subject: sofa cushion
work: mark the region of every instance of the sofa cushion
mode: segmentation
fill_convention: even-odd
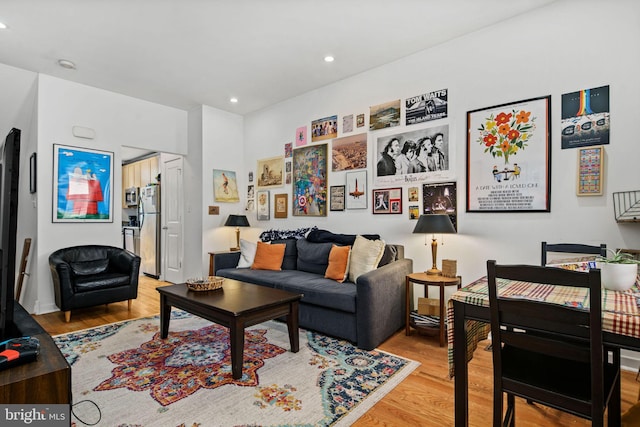
[[[104,259],[98,259],[89,261],[73,262],[69,263],[75,275],[80,276],[92,275],[102,273],[107,270],[109,262],[108,258]]]
[[[352,250],[349,268],[349,280],[355,283],[358,277],[363,274],[373,270],[377,267],[383,254],[385,247],[385,242],[382,240],[369,240],[361,236],[357,236],[354,244]]]
[[[329,260],[327,269],[326,269],[324,277],[326,278],[335,280],[341,283],[347,278],[348,272],[349,261],[351,246],[341,246],[333,245],[329,255]]]
[[[251,269],[258,270],[273,270],[280,271],[284,256],[286,245],[284,244],[272,244],[261,242],[257,242],[257,248],[253,264],[252,263]]]
[[[248,241],[240,238],[240,249],[241,253],[240,258],[237,265],[237,268],[250,268],[254,261],[255,256],[257,248],[257,243]]]
[[[281,268],[283,270],[297,270],[297,239],[280,239],[278,240],[272,240],[271,243],[274,244],[285,244],[286,246]]]
[[[339,283],[333,280],[325,278],[314,273],[291,270],[274,271],[229,268],[217,270],[217,275],[246,282],[303,294],[301,302],[352,313],[356,313],[356,285],[350,282]]]
[[[324,276],[328,264],[329,254],[333,243],[312,243],[305,239],[299,239],[297,243],[298,258],[297,259],[297,270],[318,274]]]

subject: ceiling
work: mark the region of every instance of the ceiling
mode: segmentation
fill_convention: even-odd
[[[6,64],[178,108],[188,110],[202,104],[243,115],[354,75],[545,5],[555,0],[266,0],[1,0],[0,19],[8,28],[0,32],[0,62]],[[57,62],[60,58],[75,62],[76,70],[61,68]],[[333,54],[335,61],[327,64],[322,58]],[[239,102],[231,104],[230,97],[237,97]]]

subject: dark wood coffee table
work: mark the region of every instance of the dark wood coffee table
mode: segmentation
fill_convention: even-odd
[[[156,288],[160,295],[160,315],[161,321],[160,332],[163,339],[168,336],[171,307],[175,307],[229,328],[230,332],[230,344],[232,371],[233,379],[239,379],[242,375],[244,340],[244,328],[286,315],[291,352],[299,352],[298,311],[299,301],[303,295],[229,279],[225,279],[222,289],[207,291],[190,291],[185,284],[178,284]]]

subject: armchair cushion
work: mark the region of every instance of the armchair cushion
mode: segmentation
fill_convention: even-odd
[[[109,259],[100,259],[96,260],[77,262],[71,262],[69,263],[74,274],[80,276],[93,275],[105,272],[107,270],[109,263]]]

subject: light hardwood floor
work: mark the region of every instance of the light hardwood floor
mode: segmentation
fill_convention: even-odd
[[[436,337],[421,335],[406,336],[402,329],[380,346],[382,350],[417,361],[421,364],[412,374],[356,422],[354,426],[419,426],[432,427],[452,426],[454,422],[454,383],[448,378],[447,347],[439,347]],[[130,312],[125,302],[72,311],[70,323],[65,323],[63,314],[59,312],[33,316],[50,334],[54,335],[93,327],[109,323],[158,314],[159,310],[159,295],[155,287],[169,284],[141,276],[138,298],[134,301]],[[492,399],[491,352],[483,350],[487,343],[481,343],[469,365],[469,426],[485,427],[491,424],[492,414]],[[518,427],[535,426],[589,426],[588,421],[538,405],[529,405],[519,399],[516,410]],[[622,408],[623,412],[636,402],[639,384],[635,379],[635,372],[623,372],[622,387]]]

